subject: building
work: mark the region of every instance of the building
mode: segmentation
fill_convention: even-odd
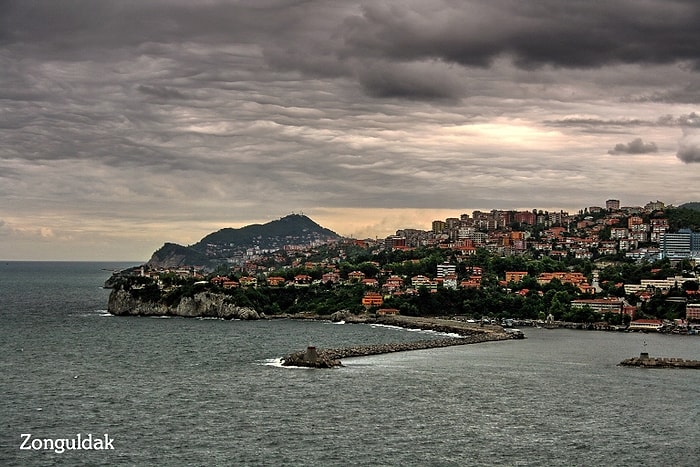
[[[402,277],[394,275],[391,275],[385,282],[383,286],[387,291],[392,291],[399,290],[403,288],[404,282]]]
[[[455,275],[456,273],[456,265],[451,264],[447,262],[440,264],[437,265],[437,277],[444,277],[448,275]]]
[[[376,315],[379,316],[392,315],[396,315],[400,314],[398,309],[392,308],[383,308],[378,310],[377,309]]]
[[[608,211],[612,211],[619,210],[620,208],[620,200],[614,199],[608,199],[610,200],[606,200],[606,208]]]
[[[382,295],[376,292],[366,292],[363,297],[361,302],[363,306],[368,307],[366,308],[380,306],[383,304],[383,299]]]
[[[689,321],[700,321],[700,303],[686,303],[686,319]]]
[[[519,211],[513,214],[513,221],[517,223],[523,224],[536,225],[536,215],[534,212],[526,211]]]
[[[417,289],[421,287],[425,287],[433,290],[437,288],[437,282],[433,281],[427,277],[422,275],[418,275],[411,278],[411,286]]]
[[[644,319],[640,319],[631,321],[628,328],[631,331],[658,331],[662,328],[663,324],[662,320]]]
[[[256,277],[248,276],[242,276],[244,277],[240,277],[239,282],[241,286],[246,287],[256,287],[257,285],[257,279]]]
[[[442,278],[443,280],[443,287],[449,289],[457,289],[458,283],[458,279],[456,274],[447,274]]]
[[[435,234],[441,233],[447,229],[447,223],[443,221],[439,220],[436,220],[432,222],[432,232]]]
[[[285,283],[285,279],[284,277],[276,276],[270,276],[266,278],[266,281],[269,286],[279,286],[284,284]]]
[[[406,238],[400,236],[394,235],[386,238],[385,241],[385,248],[392,250],[397,249],[406,249]]]
[[[335,272],[327,272],[322,275],[322,282],[325,283],[331,282],[332,283],[337,283],[340,281],[340,277],[339,273]]]
[[[688,278],[680,276],[675,276],[673,277],[669,277],[665,279],[642,279],[639,284],[624,284],[625,293],[636,293],[642,291],[652,291],[650,292],[658,291],[664,293],[668,293],[672,287],[682,287],[683,283],[694,280],[694,278]]]
[[[505,274],[505,282],[508,283],[512,282],[516,283],[521,281],[524,277],[528,275],[529,274],[525,271],[506,271]]]
[[[308,275],[303,274],[299,274],[294,277],[294,285],[297,286],[306,286],[310,285],[312,281],[312,277]]]
[[[594,311],[601,314],[610,313],[620,314],[623,310],[623,302],[618,299],[581,299],[577,300],[571,300],[571,308],[582,308],[586,306],[590,307]]]
[[[351,282],[355,282],[355,283],[363,281],[365,279],[365,275],[363,272],[359,271],[353,271],[349,273],[348,274],[348,280]]]
[[[665,203],[662,202],[657,200],[658,201],[652,202],[651,201],[644,206],[645,211],[650,212],[663,210],[665,207]]]
[[[678,260],[691,257],[691,238],[692,234],[689,229],[682,229],[677,233],[669,233],[667,232],[661,233],[659,243],[662,258],[668,258],[672,260]]]

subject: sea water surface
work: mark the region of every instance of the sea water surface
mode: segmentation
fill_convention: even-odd
[[[472,466],[477,465],[694,466],[700,464],[700,371],[626,368],[616,364],[645,350],[652,355],[700,359],[700,337],[523,328],[527,339],[346,359],[343,368],[328,370],[280,368],[279,357],[312,344],[321,347],[403,341],[430,337],[425,333],[375,326],[277,320],[252,322],[171,318],[112,317],[105,312],[109,290],[100,288],[113,269],[132,265],[115,263],[4,262],[0,264],[0,465],[288,465],[311,466],[358,465]],[[82,451],[20,450],[22,433],[37,438],[72,438],[79,434],[113,438],[113,451]]]

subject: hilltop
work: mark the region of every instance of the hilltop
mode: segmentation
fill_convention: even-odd
[[[274,251],[290,247],[305,247],[334,241],[340,238],[338,234],[321,226],[303,214],[291,214],[279,219],[263,224],[254,224],[239,228],[224,228],[205,236],[198,242],[189,246],[184,246],[173,243],[166,243],[153,254],[147,265],[153,267],[208,266],[212,267],[220,263],[243,258],[252,251],[257,253]]]
[[[682,204],[678,207],[680,208],[698,211],[700,211],[700,202],[688,202],[683,204]]]

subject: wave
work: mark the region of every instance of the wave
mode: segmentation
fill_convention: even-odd
[[[74,316],[85,317],[111,317],[115,316],[113,315],[106,310],[102,309],[98,309],[90,312],[79,313],[75,313],[73,314]]]
[[[409,328],[393,325],[381,324],[373,323],[368,325],[371,327],[379,327],[398,330],[402,331],[413,332],[417,332],[437,336],[441,336],[459,338],[466,337],[456,333],[435,331],[434,330],[415,328]]]
[[[291,369],[297,369],[311,370],[315,369],[311,367],[295,366],[286,366],[282,364],[283,357],[277,357],[279,358],[265,359],[261,364],[265,366],[270,366],[278,368]]]
[[[282,364],[283,357],[279,357],[279,358],[266,359],[262,364],[266,366],[280,367],[284,366]]]

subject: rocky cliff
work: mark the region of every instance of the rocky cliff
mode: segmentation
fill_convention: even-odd
[[[207,317],[227,319],[260,319],[261,317],[254,309],[247,307],[240,307],[227,302],[224,295],[207,292],[198,293],[191,297],[183,297],[177,306],[168,306],[162,303],[144,301],[134,298],[129,292],[122,289],[114,289],[110,294],[108,302],[108,312],[114,315],[166,316],[197,317]]]

